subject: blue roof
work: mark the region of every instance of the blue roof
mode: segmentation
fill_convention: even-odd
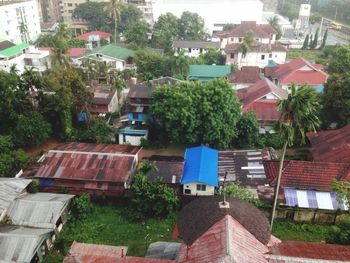
[[[324,85],[318,85],[314,87],[316,88],[315,89],[317,93],[324,93]]]
[[[181,182],[183,184],[193,183],[196,182],[214,186],[217,187],[218,185],[218,151],[204,146],[198,146],[200,147],[187,148],[185,154],[185,162],[183,176]]]

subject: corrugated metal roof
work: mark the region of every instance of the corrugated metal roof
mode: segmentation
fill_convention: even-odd
[[[32,180],[27,179],[11,178],[0,178],[0,217],[8,208],[13,200],[17,198],[25,189],[30,183]]]
[[[8,263],[13,262],[30,263],[35,253],[43,242],[48,236],[52,230],[48,229],[41,229],[29,228],[18,226],[0,226],[0,262],[4,262]]]
[[[75,196],[73,195],[62,194],[42,193],[36,193],[27,195],[12,202],[7,214],[11,219],[13,224],[18,225],[30,227],[47,228],[54,229],[58,220],[68,205],[70,200]]]
[[[141,147],[135,146],[124,145],[112,144],[104,144],[82,143],[66,143],[68,144],[63,144],[56,147],[54,150],[66,151],[87,152],[102,153],[100,154],[107,153],[111,153],[130,154],[137,154],[141,149]]]

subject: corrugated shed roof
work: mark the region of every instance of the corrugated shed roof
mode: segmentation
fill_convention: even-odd
[[[225,77],[229,74],[231,73],[231,67],[227,65],[190,65],[189,68],[189,73],[188,75],[190,80],[194,79],[195,78],[200,78],[202,77],[207,78],[205,77],[212,78],[218,78]]]
[[[177,260],[179,255],[181,244],[182,243],[172,242],[163,242],[160,241],[153,243],[148,247],[145,258],[160,259]]]
[[[220,49],[221,45],[221,43],[220,42],[204,41],[190,41],[182,40],[178,40],[173,42],[173,47],[176,48],[202,48],[204,49],[210,47],[217,49]]]
[[[44,193],[36,193],[34,194],[29,194],[23,197],[19,198],[12,202],[7,214],[10,218],[13,224],[22,226],[42,228],[54,229],[58,220],[61,216],[63,212],[68,206],[70,201],[75,195],[60,194]]]
[[[148,178],[151,182],[152,181],[156,180],[156,178],[160,178],[162,180],[166,183],[171,184],[174,182],[172,180],[174,175],[176,179],[174,183],[180,183],[182,177],[184,165],[183,161],[180,162],[176,161],[169,161],[156,160],[150,162],[155,165],[157,167],[157,171],[153,172],[153,171],[148,174]]]
[[[68,56],[72,58],[76,58],[81,56],[85,54],[88,50],[89,49],[83,48],[70,48],[68,51]]]
[[[195,183],[196,182],[203,183],[214,186],[218,187],[218,151],[204,146],[199,146],[197,147],[187,148],[185,154],[185,162],[183,176],[181,180],[181,184]]]
[[[114,144],[102,144],[84,143],[80,143],[74,142],[76,143],[68,143],[57,146],[54,150],[72,152],[76,151],[77,152],[82,152],[99,153],[103,154],[104,153],[111,153],[130,154],[134,155],[138,153],[141,149],[141,147],[137,146],[122,145]]]
[[[29,228],[18,226],[0,226],[0,262],[11,262],[30,263],[35,253],[39,248],[40,244],[42,244],[46,238],[48,238],[52,230],[50,229],[43,229]]]
[[[107,56],[117,59],[122,60],[127,60],[128,58],[132,58],[135,56],[135,52],[133,50],[129,49],[119,46],[117,46],[113,44],[108,44],[110,45],[102,46],[98,47],[89,52],[82,56],[83,57],[89,56],[97,54],[101,54]]]
[[[0,178],[0,216],[8,209],[12,201],[14,200],[24,192],[25,192],[25,188],[29,185],[32,180],[28,179],[10,178]]]
[[[0,57],[7,57],[15,55],[23,52],[23,50],[29,48],[29,44],[27,43],[21,43],[21,44],[4,49],[0,51]]]

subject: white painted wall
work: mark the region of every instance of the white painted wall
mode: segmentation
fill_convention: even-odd
[[[38,4],[36,0],[32,0],[15,3],[11,3],[4,5],[0,5],[0,39],[4,40],[8,40],[16,44],[24,43],[24,40],[19,28],[20,24],[23,22],[27,27],[28,31],[27,35],[29,41],[34,42],[39,36],[41,32],[40,25],[39,9]]]
[[[192,190],[191,191],[191,195],[205,196],[209,196],[214,195],[215,189],[215,187],[210,185],[206,185],[206,191],[197,191],[197,184],[204,184],[202,183],[190,183],[192,184],[187,184],[183,185],[183,194],[185,194],[185,190],[188,189]]]
[[[116,112],[119,108],[119,104],[117,92],[115,92],[113,97],[111,101],[108,106],[108,111],[111,112]]]
[[[180,48],[180,52],[176,51],[178,50],[176,48],[175,51],[174,55],[176,56],[181,52],[183,52],[185,56],[194,57],[198,57],[199,55],[207,53],[207,49],[193,48],[192,47],[190,52],[189,49],[190,48]]]
[[[142,138],[146,139],[148,138],[148,134],[147,134],[144,136],[138,136],[126,135],[125,137],[125,141],[123,141],[124,136],[122,135],[124,134],[119,134],[119,144],[129,144],[133,146],[140,146],[141,144],[141,140]]]
[[[241,59],[242,55],[242,53],[238,53],[238,56],[237,63],[239,67],[246,66],[256,66],[260,68],[264,68],[268,65],[268,61],[271,60],[279,64],[285,63],[286,59],[287,52],[277,52],[267,53],[253,52],[249,52],[245,57]],[[228,65],[236,63],[236,62],[237,61],[230,59],[229,55],[227,55],[226,60],[226,64]],[[264,59],[262,59],[262,55],[265,55]],[[271,58],[270,56],[271,53]]]

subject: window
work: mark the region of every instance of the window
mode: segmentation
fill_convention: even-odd
[[[230,41],[233,42],[234,40],[234,38],[231,38]]]
[[[230,58],[233,59],[235,58],[235,54],[234,53],[230,53]]]
[[[272,58],[272,54],[269,54],[269,58]]]
[[[185,194],[191,194],[191,189],[185,189]]]
[[[206,191],[206,185],[202,184],[197,184],[197,191]]]
[[[191,52],[191,48],[188,48],[188,52]]]
[[[137,113],[132,113],[133,119],[138,119],[139,114]]]
[[[239,38],[239,42],[242,42],[243,38]]]
[[[261,60],[265,60],[265,55],[261,55]]]

